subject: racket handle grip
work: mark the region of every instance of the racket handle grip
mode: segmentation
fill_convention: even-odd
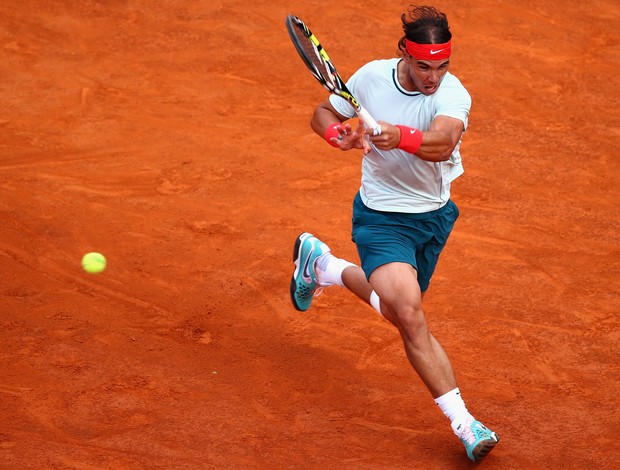
[[[359,117],[364,123],[366,127],[373,130],[373,135],[380,135],[382,130],[380,125],[376,121],[370,114],[368,111],[360,106],[359,110],[356,111]]]

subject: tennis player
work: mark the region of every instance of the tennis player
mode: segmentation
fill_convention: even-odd
[[[435,402],[450,421],[453,432],[460,438],[470,459],[476,463],[484,458],[499,440],[497,435],[472,416],[462,399],[448,355],[429,330],[422,304],[440,254],[460,212],[450,198],[451,183],[464,172],[459,149],[462,136],[467,126],[471,103],[470,95],[458,79],[449,72],[452,34],[445,14],[430,6],[412,6],[401,17],[404,33],[398,44],[401,57],[370,62],[359,69],[346,85],[382,127],[382,134],[375,136],[361,124],[354,127],[344,122],[354,116],[354,110],[343,98],[332,95],[315,109],[311,122],[312,129],[331,145],[342,150],[363,149],[361,186],[353,201],[352,235],[361,261],[361,267],[333,255],[326,244],[308,232],[299,235],[294,246],[295,269],[291,283],[291,298],[296,310],[308,310],[317,289],[334,285],[346,287],[370,305],[399,330],[409,361],[430,392]]]

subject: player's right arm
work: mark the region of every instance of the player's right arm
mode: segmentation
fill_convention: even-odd
[[[326,140],[329,138],[329,142],[342,150],[349,150],[353,148],[360,149],[364,149],[365,154],[370,151],[370,147],[365,136],[364,126],[361,121],[355,129],[348,123],[344,123],[349,117],[340,114],[332,105],[328,98],[316,107],[310,123],[314,132]],[[326,136],[326,131],[336,125],[338,135],[330,138]]]

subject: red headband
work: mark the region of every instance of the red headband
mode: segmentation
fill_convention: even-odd
[[[411,56],[418,60],[440,60],[449,59],[451,52],[451,41],[441,44],[421,44],[405,39],[406,49]]]

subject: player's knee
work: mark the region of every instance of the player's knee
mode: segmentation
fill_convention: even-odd
[[[390,308],[398,328],[402,331],[407,332],[408,335],[413,337],[417,334],[427,332],[427,325],[424,312],[422,308],[421,301],[410,301],[408,302],[400,302]]]

